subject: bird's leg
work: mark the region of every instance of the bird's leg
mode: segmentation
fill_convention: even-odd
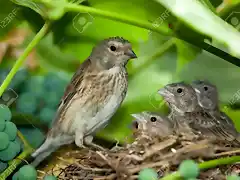
[[[84,139],[85,144],[87,145],[95,148],[102,151],[104,151],[106,150],[102,147],[92,142],[93,140],[93,136],[89,135],[90,136],[86,136]]]
[[[83,138],[84,140],[83,135],[83,131],[81,130],[76,130],[75,135],[75,143],[78,147],[82,148],[86,148],[83,143]]]

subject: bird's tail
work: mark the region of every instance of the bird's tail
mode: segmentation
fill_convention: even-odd
[[[44,143],[31,155],[34,159],[34,161],[30,164],[33,165],[35,167],[37,166],[47,157],[58,148],[58,146],[54,146],[52,142],[48,139],[46,139]]]

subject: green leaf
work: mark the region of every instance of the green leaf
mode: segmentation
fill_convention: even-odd
[[[208,36],[226,45],[232,55],[240,57],[240,52],[238,47],[240,46],[240,36],[239,32],[230,25],[225,22],[221,18],[217,16],[202,4],[199,1],[195,0],[189,2],[185,1],[167,0],[156,0],[167,8],[175,15],[187,25],[196,31],[200,33]]]
[[[27,7],[31,8],[33,10],[39,14],[45,19],[49,19],[54,20],[60,19],[64,14],[65,12],[64,7],[67,2],[66,0],[49,0],[51,1],[45,0],[40,1],[36,0],[10,0],[16,4]]]
[[[66,71],[71,72],[75,71],[78,67],[79,65],[78,58],[77,58],[72,55],[68,53],[63,53],[58,46],[53,44],[53,35],[54,34],[50,33],[36,46],[37,56],[39,57],[39,61],[42,66],[48,69],[55,70],[63,69]]]
[[[175,43],[177,47],[177,54],[178,58],[177,62],[176,71],[177,74],[189,63],[194,60],[195,60],[196,56],[201,52],[201,49],[186,42],[175,38]]]
[[[0,5],[1,9],[0,14],[0,38],[7,34],[12,28],[17,26],[19,22],[19,17],[18,19],[19,13],[20,8],[16,7],[12,2],[8,1],[0,1]]]
[[[33,0],[11,0],[12,2],[21,6],[24,6],[29,8],[33,10],[39,14],[44,17],[47,17],[46,10],[45,12],[46,8],[45,5],[41,3],[37,2],[36,2]]]

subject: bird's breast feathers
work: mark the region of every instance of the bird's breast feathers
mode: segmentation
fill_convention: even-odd
[[[75,133],[76,129],[83,131],[85,135],[91,134],[100,129],[105,127],[110,119],[119,107],[121,104],[126,94],[127,90],[127,77],[125,73],[116,67],[111,69],[106,72],[111,77],[107,84],[99,86],[89,86],[88,93],[78,98],[79,96],[73,97],[71,104],[68,108],[66,112],[66,118],[69,118],[63,126],[64,132]],[[109,78],[105,78],[106,81]],[[98,97],[100,94],[101,98]],[[101,101],[98,100],[101,99]]]

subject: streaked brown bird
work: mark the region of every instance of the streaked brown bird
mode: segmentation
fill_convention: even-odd
[[[61,146],[67,144],[74,142],[79,147],[86,147],[82,144],[91,145],[95,146],[92,142],[95,133],[106,126],[111,118],[117,110],[126,96],[128,84],[128,76],[126,68],[126,65],[130,59],[137,58],[136,54],[133,51],[130,42],[120,37],[112,37],[102,41],[95,47],[93,49],[90,56],[81,64],[77,71],[73,76],[70,83],[66,88],[57,111],[56,115],[51,128],[48,133],[45,141],[31,156],[36,159],[32,163],[32,165],[36,166],[44,159]]]
[[[196,112],[201,110],[200,106],[198,104],[197,98],[194,90],[192,87],[183,82],[178,82],[180,83],[175,83],[169,84],[160,89],[158,92],[164,99],[167,103],[170,109],[170,114],[168,115],[169,119],[171,119],[174,125],[174,128],[176,132],[180,133],[184,132],[185,133],[192,134],[193,130],[189,125],[193,119],[195,123],[200,123],[196,121],[195,120],[194,113],[192,112]]]
[[[207,112],[209,113],[219,126],[221,126],[222,132],[223,132],[222,136],[226,137],[228,139],[234,139],[234,137],[240,141],[240,134],[236,129],[234,125],[232,120],[223,112],[220,111],[219,104],[218,91],[216,86],[208,81],[204,80],[196,80],[191,83],[191,84],[195,91],[197,96],[199,105]]]
[[[172,111],[171,116],[173,121],[177,124],[181,126],[184,124],[184,127],[189,127],[193,129],[195,133],[198,132],[206,136],[210,136],[219,139],[233,142],[237,139],[224,129],[221,123],[214,118],[211,114],[206,111],[200,106],[199,107],[197,96],[192,86],[183,82],[178,83],[174,83],[166,85],[166,86],[158,91],[170,105]]]
[[[166,117],[155,112],[144,111],[139,113],[133,114],[130,115],[134,117],[133,126],[134,128],[139,131],[143,131],[148,135],[152,137],[155,136],[161,137],[165,137],[169,135],[173,134],[173,125],[171,121]]]

